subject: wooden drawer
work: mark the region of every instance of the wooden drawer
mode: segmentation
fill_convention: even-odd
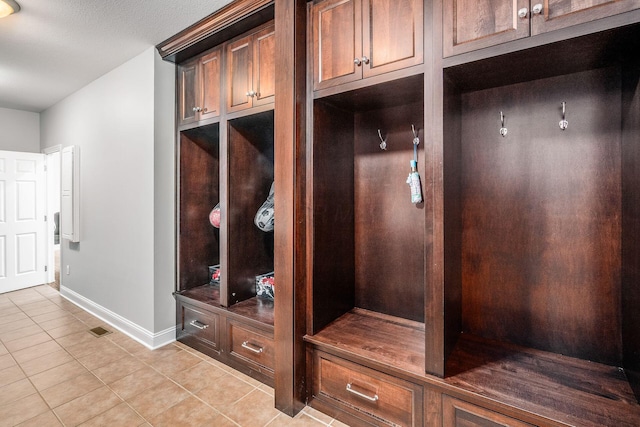
[[[274,345],[272,333],[256,329],[247,325],[241,324],[234,320],[228,318],[228,330],[229,354],[230,356],[250,365],[255,369],[260,371],[264,371],[272,377],[273,376],[275,360],[274,359]]]
[[[339,407],[339,409],[374,425],[389,424],[404,426],[422,426],[423,406],[423,390],[421,386],[366,368],[320,351],[314,351],[313,397]]]
[[[179,310],[178,316],[180,320],[179,325],[178,338],[180,341],[191,342],[196,341],[207,348],[216,352],[220,352],[220,316],[216,313],[210,312],[181,302],[178,306]]]
[[[443,398],[443,427],[532,427],[532,425],[515,419],[494,411],[463,401],[445,395]]]

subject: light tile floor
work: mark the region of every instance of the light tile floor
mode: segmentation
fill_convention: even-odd
[[[0,426],[127,426],[210,426],[273,427],[292,426],[315,427],[345,427],[342,423],[308,406],[293,419],[274,409],[273,389],[194,350],[177,342],[152,351],[66,300],[54,288],[45,285],[0,295]],[[88,331],[97,325],[114,332],[97,338]]]

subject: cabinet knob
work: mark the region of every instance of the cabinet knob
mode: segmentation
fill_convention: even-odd
[[[354,59],[354,63],[356,66],[360,66],[362,62],[360,59],[361,58],[356,58]]]
[[[368,57],[364,56],[362,59],[362,62],[365,64],[369,64],[370,61]]]
[[[197,112],[197,107],[193,107],[192,110],[193,112]]]
[[[543,10],[543,4],[539,3],[533,6],[532,11],[535,14],[541,14]]]
[[[256,94],[256,92],[252,90],[251,90],[246,93],[246,96],[250,97],[254,97]]]
[[[518,17],[521,18],[526,18],[528,14],[528,9],[526,8],[522,8],[518,10]]]

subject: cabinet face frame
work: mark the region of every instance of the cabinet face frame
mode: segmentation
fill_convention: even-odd
[[[444,1],[443,20],[443,56],[447,57],[491,46],[530,36],[530,21],[528,12],[525,18],[518,17],[518,10],[523,9],[529,10],[529,0],[500,0],[491,4],[501,3],[508,12],[499,17],[495,15],[496,10],[473,10],[463,9],[460,4],[461,0]],[[476,30],[466,35],[461,33],[462,28],[472,28]],[[474,4],[480,7],[485,3],[463,2],[467,5]]]

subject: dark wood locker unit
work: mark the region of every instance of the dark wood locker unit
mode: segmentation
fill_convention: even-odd
[[[274,151],[273,110],[228,121],[228,161],[225,177],[228,183],[227,224],[227,240],[225,246],[228,261],[222,274],[227,274],[227,288],[222,290],[222,304],[229,307],[238,302],[256,296],[256,276],[274,271],[273,233],[261,231],[254,223],[256,213],[267,197],[274,179]]]
[[[179,154],[216,178],[188,173],[180,194],[193,194],[193,204],[180,200],[181,215],[193,210],[190,219],[179,217],[178,327],[180,340],[274,387],[276,407],[293,416],[305,403],[353,426],[640,426],[640,10],[637,1],[543,3],[541,15],[531,16],[530,3],[502,2],[503,7],[482,8],[482,3],[429,0],[397,4],[387,1],[278,1],[268,13],[241,30],[212,34],[199,53],[251,36],[275,16],[275,70],[288,70],[274,79],[278,101],[250,109],[223,112],[219,119],[181,126]],[[411,45],[416,55],[406,62],[391,58],[378,75],[350,76],[364,52],[376,45],[396,54],[404,49],[386,49],[394,38],[384,34],[380,39],[363,27],[393,29],[404,48]],[[273,181],[276,189],[276,231],[271,238],[256,229],[251,220]],[[197,199],[223,203],[222,225],[217,235],[198,235],[196,221],[213,206],[195,206]],[[273,268],[279,281],[275,303],[253,297],[254,276]],[[406,179],[414,156],[412,125],[418,131],[417,170],[422,178],[422,203],[412,204]],[[195,28],[165,45],[185,65],[196,56],[188,40],[199,34]],[[208,292],[201,275],[210,261],[219,262],[224,272],[219,294]],[[452,35],[457,32],[455,18],[471,15],[459,33],[469,40],[452,49]],[[255,50],[246,47],[246,62],[254,61]],[[218,15],[229,22],[243,12]],[[548,17],[547,28],[536,27],[536,20]],[[333,59],[353,57],[347,67]],[[327,66],[319,81],[317,65]],[[521,19],[527,35],[519,36]],[[527,6],[525,18],[516,17]]]
[[[627,331],[640,320],[629,304],[637,304],[637,252],[637,209],[625,210],[637,202],[638,160],[638,59],[629,53],[638,50],[639,27],[633,13],[627,26],[589,33],[590,26],[579,28],[583,35],[504,54],[486,54],[483,59],[449,65],[445,59],[443,71],[443,125],[442,156],[433,160],[442,165],[443,197],[435,202],[442,211],[441,238],[434,242],[441,256],[435,259],[444,280],[431,305],[444,308],[444,329],[427,328],[427,348],[441,346],[443,352],[427,353],[427,366],[447,383],[466,391],[476,391],[490,402],[499,402],[524,412],[515,418],[534,425],[637,425],[640,421],[637,389],[638,336]],[[563,130],[561,120],[566,119],[569,125]],[[500,127],[508,128],[502,137]]]
[[[500,0],[496,2],[469,2],[458,0],[444,1],[444,55],[449,56],[497,45],[503,43],[608,17],[640,8],[640,1],[600,0],[574,2],[563,0]]]
[[[416,75],[378,86],[317,99],[313,103],[313,142],[309,152],[310,168],[308,175],[312,196],[307,202],[310,209],[308,220],[312,245],[308,250],[310,257],[309,286],[310,314],[307,339],[314,353],[321,352],[342,356],[335,344],[363,358],[401,366],[419,375],[424,372],[424,281],[425,227],[424,204],[412,204],[409,187],[406,183],[414,153],[412,126],[419,131],[421,140],[424,132],[423,75]],[[337,410],[351,424],[360,413],[360,422],[381,417],[396,422],[393,415],[383,410],[381,415],[364,397],[355,394],[349,404],[361,404],[356,411],[347,411],[345,404],[338,405]],[[317,382],[322,380],[324,374],[314,372],[311,405],[325,410],[330,400],[322,394]],[[408,405],[401,417],[421,424],[421,406]],[[380,395],[374,406],[383,408],[396,405],[386,395]],[[425,149],[423,141],[418,147],[418,159],[424,164]],[[381,150],[378,129],[387,141],[387,150]],[[330,376],[331,366],[325,364],[325,373]],[[422,165],[418,172],[425,174]]]
[[[224,84],[235,82],[232,72],[226,81],[220,73],[222,63],[228,63],[231,71],[238,63],[237,58],[222,57],[226,47],[225,40],[217,40],[217,48],[208,49],[178,65],[178,147],[177,151],[178,211],[178,271],[176,295],[177,305],[177,339],[269,385],[274,386],[274,302],[256,297],[256,277],[274,271],[274,233],[260,231],[254,223],[255,214],[267,197],[274,179],[274,38],[273,9],[269,12],[248,18],[256,28],[229,37],[240,41],[249,40],[250,52],[245,72],[260,91],[253,106],[270,103],[259,110],[233,111],[220,112],[220,100],[233,86]],[[220,208],[219,228],[209,222],[209,213],[217,204]],[[220,276],[218,284],[211,284],[211,266],[219,266]]]
[[[307,218],[307,287],[310,405],[353,425],[411,424],[378,411],[387,404],[372,386],[357,388],[364,396],[352,396],[345,391],[351,381],[338,362],[384,377],[388,376],[418,386],[424,397],[424,425],[527,425],[558,426],[637,425],[640,421],[638,386],[638,311],[629,308],[638,304],[638,198],[634,190],[638,182],[638,59],[631,53],[638,50],[640,14],[635,11],[582,24],[527,42],[526,49],[517,41],[448,59],[440,49],[425,52],[425,73],[319,89],[308,97]],[[425,203],[412,207],[405,182],[411,151],[411,123],[423,130],[417,158]],[[448,2],[426,2],[425,46],[442,46]],[[387,142],[387,150],[380,150],[378,132]],[[559,124],[565,117],[569,124],[564,130]],[[326,357],[337,363],[319,363]],[[330,390],[320,385],[329,379]]]
[[[176,291],[178,339],[275,388],[274,399],[277,408],[292,416],[304,408],[306,396],[304,384],[305,366],[303,294],[300,289],[304,274],[304,259],[294,253],[295,239],[304,228],[304,210],[298,200],[304,200],[305,186],[297,181],[304,173],[304,134],[294,129],[304,129],[305,82],[306,78],[303,29],[306,24],[306,2],[297,0],[236,0],[156,46],[163,59],[178,65],[178,139],[198,139],[200,145],[215,144],[215,160],[204,160],[205,169],[183,157],[178,163],[177,182],[185,182],[182,194],[195,194],[189,203],[179,199],[180,210],[177,218],[178,270]],[[209,79],[207,83],[218,81],[222,106],[219,117],[205,120],[191,113],[197,113],[196,75],[208,52],[221,46],[220,77]],[[269,234],[257,230],[252,220],[274,184],[275,190],[276,228]],[[276,270],[278,298],[276,302],[255,297],[255,276]],[[214,200],[219,200],[222,208],[220,229],[216,232],[205,220]],[[219,262],[222,273],[220,288],[208,286],[207,266]],[[207,191],[207,187],[215,187],[215,196]],[[198,160],[208,157],[192,154]],[[280,102],[274,104],[276,91]]]
[[[323,0],[312,4],[310,17],[312,32],[314,91],[386,73],[421,64],[423,60],[423,9],[421,0],[402,0],[398,1],[382,0]]]
[[[255,33],[241,38],[226,45],[227,65],[227,112],[234,112],[274,102],[275,88],[275,27],[271,24]]]
[[[221,49],[216,48],[196,59],[180,65],[178,69],[178,125],[185,125],[196,122],[204,121],[210,118],[218,117],[221,113]]]

